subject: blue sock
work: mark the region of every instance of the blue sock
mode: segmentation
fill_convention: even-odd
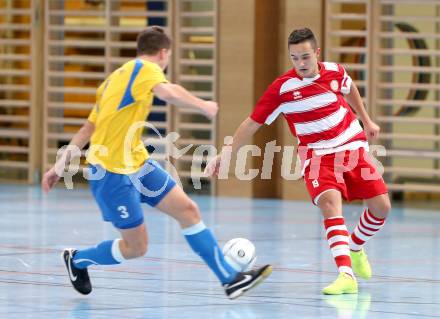
[[[77,251],[74,256],[73,261],[76,267],[81,269],[86,268],[91,265],[110,265],[117,264],[121,263],[124,259],[120,251],[119,247],[119,243],[120,239],[113,240],[108,240],[102,242],[96,246],[86,249]]]
[[[200,256],[223,284],[231,282],[235,277],[237,273],[225,260],[222,252],[219,247],[217,242],[210,230],[206,228],[205,224],[202,221],[197,224],[184,229],[182,231],[186,239],[193,250],[195,252]]]

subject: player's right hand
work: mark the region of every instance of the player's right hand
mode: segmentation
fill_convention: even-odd
[[[204,174],[208,176],[216,176],[218,175],[221,161],[221,155],[217,155],[209,161],[206,167],[205,166]]]
[[[204,110],[203,108],[205,114],[209,119],[213,119],[216,115],[218,112],[218,106],[217,102],[209,101],[205,101],[205,105]]]
[[[378,138],[380,131],[380,127],[375,123],[371,121],[363,123],[364,125],[364,130],[369,140],[371,139]]]
[[[44,192],[48,193],[53,186],[57,183],[60,178],[57,174],[54,167],[53,166],[50,170],[45,173],[42,179],[41,185],[43,189]]]

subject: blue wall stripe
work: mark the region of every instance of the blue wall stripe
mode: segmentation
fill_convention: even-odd
[[[131,93],[131,89],[134,82],[140,70],[143,66],[143,64],[141,60],[140,59],[136,59],[135,65],[128,84],[123,97],[118,107],[118,111],[124,107],[133,103],[134,103],[134,99]]]

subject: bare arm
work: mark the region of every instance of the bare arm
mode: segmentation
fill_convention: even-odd
[[[232,148],[232,154],[235,155],[239,149],[249,141],[251,137],[255,134],[262,125],[249,117],[242,122],[235,132],[233,136],[233,142],[231,146]]]
[[[249,117],[242,122],[235,132],[233,136],[233,141],[231,145],[232,150],[230,154],[235,155],[241,147],[245,145],[250,139],[258,130],[262,125]],[[221,152],[216,157],[209,161],[205,169],[205,174],[212,176],[217,175],[219,171],[220,164],[222,156]]]
[[[355,84],[353,83],[352,82],[350,89],[350,93],[344,96],[346,100],[355,111],[363,123],[370,122],[371,122],[371,120],[367,112],[366,111],[359,92]]]
[[[153,93],[158,97],[163,100],[169,103],[180,107],[184,107],[194,109],[202,113],[207,117],[211,119],[215,116],[218,110],[217,102],[207,101],[203,100],[195,96],[189,92],[184,88],[178,84],[166,83],[161,83],[156,85],[153,89]]]
[[[371,119],[366,110],[363,103],[359,92],[355,84],[352,82],[350,89],[350,93],[344,96],[346,100],[354,110],[361,120],[364,125],[364,129],[366,133],[368,138],[376,138],[378,135],[380,130],[379,126],[374,123]]]
[[[89,142],[92,135],[95,129],[95,125],[91,122],[87,120],[78,132],[74,135],[69,144],[62,154],[58,159],[51,169],[46,172],[43,177],[42,182],[43,191],[47,192],[53,187],[60,177],[56,172],[64,170],[64,168],[70,161],[72,157],[72,147],[81,150]]]
[[[95,125],[91,122],[87,120],[86,121],[80,129],[73,137],[70,142],[69,145],[73,145],[78,147],[79,149],[83,149],[86,144],[90,141],[90,139],[93,134],[95,129]]]

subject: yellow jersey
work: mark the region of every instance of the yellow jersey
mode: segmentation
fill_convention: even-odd
[[[91,138],[87,161],[91,164],[99,164],[112,173],[129,174],[136,172],[148,158],[149,155],[141,139],[143,128],[142,122],[146,121],[151,109],[153,94],[152,90],[156,84],[167,82],[164,73],[158,64],[137,58],[126,63],[109,75],[96,91],[96,102],[88,118],[89,121],[95,124],[95,130]]]

